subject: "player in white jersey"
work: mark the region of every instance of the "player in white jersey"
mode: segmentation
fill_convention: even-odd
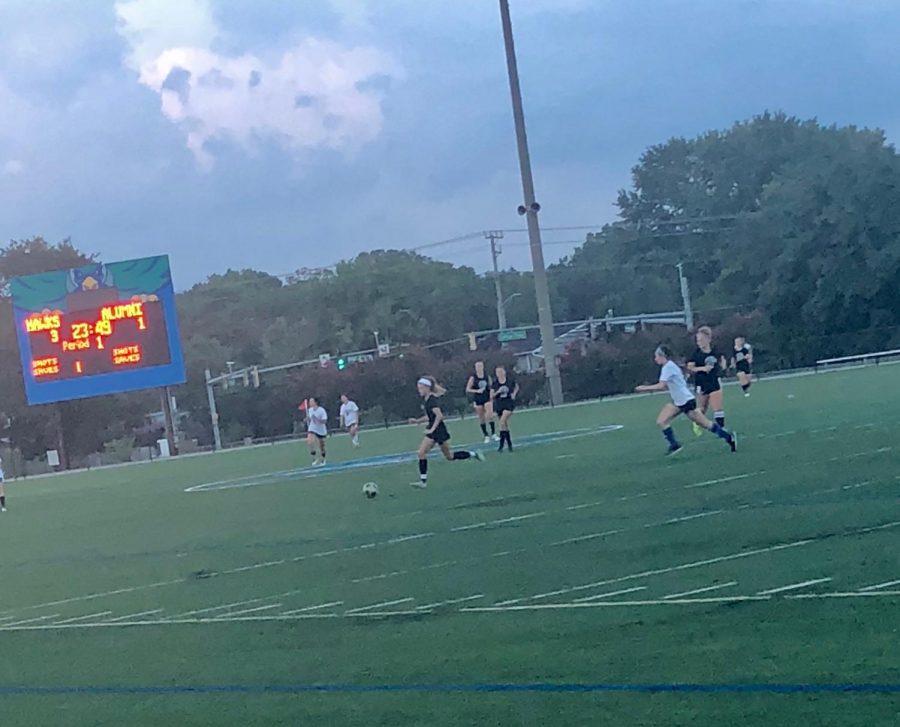
[[[681,368],[672,360],[672,351],[662,344],[656,350],[654,360],[661,368],[659,380],[657,384],[637,386],[636,391],[641,392],[668,391],[672,400],[663,407],[656,421],[668,443],[668,454],[676,454],[681,448],[671,427],[671,423],[679,414],[684,413],[691,420],[724,440],[730,447],[732,452],[736,452],[737,444],[735,436],[716,423],[709,420],[698,410],[696,398],[688,385]]]
[[[2,467],[2,458],[0,458],[0,512],[6,512],[6,499],[4,485],[5,478],[4,473]]]
[[[326,410],[321,406],[315,397],[310,397],[307,401],[306,411],[307,423],[307,442],[309,446],[313,467],[326,465],[326,439],[328,434],[327,427],[328,416]],[[317,456],[317,445],[319,457]]]
[[[359,406],[346,394],[342,394],[341,399],[340,416],[341,426],[347,430],[352,438],[353,447],[360,447],[359,436]]]

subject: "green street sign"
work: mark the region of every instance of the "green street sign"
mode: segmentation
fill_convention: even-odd
[[[524,329],[509,329],[498,332],[497,340],[502,343],[506,342],[523,340],[527,339],[527,331]]]

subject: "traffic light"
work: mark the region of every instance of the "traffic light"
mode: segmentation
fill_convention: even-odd
[[[347,361],[345,357],[342,356],[337,359],[337,368],[340,372],[341,371],[345,369],[347,365]]]

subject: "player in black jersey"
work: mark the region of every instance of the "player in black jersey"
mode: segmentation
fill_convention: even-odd
[[[713,410],[715,422],[724,429],[725,423],[725,415],[723,405],[723,393],[720,383],[721,372],[724,368],[725,357],[714,349],[712,345],[712,329],[706,325],[697,329],[696,338],[697,348],[687,363],[687,370],[692,373],[697,395],[698,408],[705,416],[711,406]],[[701,436],[703,432],[702,428],[694,422],[693,429],[695,436]]]
[[[469,377],[465,391],[472,397],[476,413],[478,417],[485,444],[490,443],[491,439],[497,442],[496,427],[493,416],[490,386],[492,382],[491,377],[485,373],[485,366],[483,361],[476,361],[474,374]],[[487,429],[490,425],[490,435]]]
[[[412,484],[416,487],[423,488],[427,486],[428,470],[428,464],[427,457],[432,448],[437,445],[446,459],[450,461],[474,458],[480,460],[485,459],[480,452],[467,450],[452,451],[449,444],[450,434],[445,424],[444,417],[439,405],[438,398],[447,392],[445,388],[437,384],[433,377],[425,376],[418,379],[416,388],[423,401],[422,405],[423,417],[410,419],[410,424],[421,423],[427,423],[423,439],[417,452],[420,476],[419,481]]]
[[[519,393],[519,385],[513,378],[509,376],[504,366],[496,366],[494,380],[491,386],[491,395],[495,413],[499,419],[500,437],[500,445],[498,451],[502,452],[505,444],[512,453],[513,447],[509,427],[509,421],[515,409],[517,397]]]
[[[747,342],[745,338],[740,336],[735,338],[734,345],[734,352],[731,365],[735,368],[737,376],[745,397],[750,397],[749,393],[752,383],[752,373],[753,355],[752,346]]]

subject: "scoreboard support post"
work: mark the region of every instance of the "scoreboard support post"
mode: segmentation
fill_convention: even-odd
[[[170,388],[167,386],[160,389],[161,401],[165,424],[165,433],[169,448],[170,455],[177,455],[178,453],[176,441]]]

